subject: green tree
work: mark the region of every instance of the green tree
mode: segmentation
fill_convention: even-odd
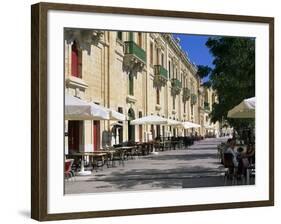
[[[214,67],[210,73],[209,80],[213,89],[217,92],[219,101],[213,105],[213,109],[211,113],[211,118],[213,122],[220,121],[226,118],[231,125],[238,128],[242,125],[246,125],[253,121],[237,119],[227,119],[227,112],[242,101],[243,99],[255,96],[255,38],[231,37],[213,37],[208,39],[206,44],[214,58],[213,63]]]
[[[212,70],[209,66],[199,65],[198,64],[197,71],[197,75],[202,79],[208,76]]]

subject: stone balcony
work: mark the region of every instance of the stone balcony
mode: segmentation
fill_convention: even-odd
[[[191,92],[189,88],[185,87],[183,89],[183,102],[187,102],[185,101],[189,100],[190,96],[191,96]]]
[[[89,54],[91,51],[91,47],[92,45],[96,45],[96,46],[102,41],[104,34],[104,32],[102,31],[90,29],[82,29],[84,30],[76,29],[72,29],[66,28],[65,33],[65,37],[64,37],[67,42],[67,43],[71,43],[75,40],[78,44],[78,48],[82,50],[86,50]]]
[[[191,104],[194,105],[197,103],[197,98],[196,94],[191,94]]]
[[[177,95],[181,92],[182,86],[182,85],[181,81],[175,78],[172,78],[171,81],[172,89],[172,93],[173,95]]]
[[[154,85],[157,87],[161,87],[166,85],[168,78],[168,72],[163,66],[159,65],[154,65]]]
[[[123,43],[125,44],[125,46],[124,50],[125,53],[123,61],[123,68],[127,73],[131,73],[135,76],[137,72],[141,72],[143,70],[146,63],[146,52],[133,41],[127,41]]]

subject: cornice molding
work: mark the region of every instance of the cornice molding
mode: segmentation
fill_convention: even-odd
[[[183,61],[187,68],[191,71],[194,76],[198,76],[195,74],[197,73],[197,69],[196,65],[191,62],[186,53],[186,52],[183,51],[180,46],[172,36],[171,34],[161,34],[161,35],[167,42],[170,46],[175,52],[178,57]]]

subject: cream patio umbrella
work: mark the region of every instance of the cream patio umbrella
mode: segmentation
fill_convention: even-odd
[[[255,97],[250,98],[246,99],[245,99],[239,104],[229,111],[227,117],[232,118],[255,118],[255,101],[256,101]]]
[[[148,124],[153,125],[166,125],[168,124],[168,120],[165,118],[161,117],[157,115],[147,115],[149,116],[142,117],[131,121],[130,124],[133,125],[144,125]]]
[[[67,120],[108,120],[110,117],[110,113],[102,107],[98,105],[91,103],[87,103],[87,102],[70,95],[66,94],[65,95],[65,112],[64,112],[66,121]]]
[[[110,119],[113,120],[125,121],[126,119],[125,115],[114,110],[110,109],[109,108],[110,112]]]
[[[149,116],[142,117],[131,121],[130,124],[135,125],[166,125],[168,124],[168,120],[165,118],[161,117],[157,115],[147,115]],[[153,149],[152,154],[158,155],[158,152],[156,152],[154,146]]]
[[[107,111],[109,114],[109,120],[120,121],[124,121],[126,120],[125,115],[116,111],[112,109],[108,108],[98,105],[100,107]],[[96,105],[98,104],[90,103]]]
[[[187,122],[182,122],[182,125],[184,129],[194,128],[198,128],[202,126],[201,125],[194,123],[186,121]]]
[[[110,117],[110,112],[106,110],[100,106],[92,103],[88,103],[76,97],[66,94],[65,95],[65,110],[64,112],[65,116],[65,120],[108,120]],[[81,155],[82,159],[81,160],[81,168],[80,172],[77,173],[77,175],[90,175],[91,173],[90,171],[86,171],[84,168],[84,161],[82,153]]]
[[[182,122],[176,120],[170,119],[168,117],[167,122],[168,120],[168,124],[164,126],[170,126],[178,128],[182,128]]]
[[[194,123],[186,121],[187,122],[182,122],[182,127],[185,129],[196,128],[200,128],[201,126],[201,125]],[[193,133],[193,130],[192,131]]]
[[[168,123],[167,125],[170,126],[182,126],[182,122],[175,120],[171,119],[167,119]]]
[[[204,125],[204,128],[207,129],[214,129],[214,127],[211,127],[213,126],[206,124],[208,125]]]

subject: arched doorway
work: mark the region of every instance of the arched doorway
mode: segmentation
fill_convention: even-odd
[[[128,141],[135,141],[135,126],[130,124],[131,120],[134,120],[135,118],[135,114],[133,109],[131,107],[128,111]]]
[[[122,143],[122,138],[123,124],[119,123],[118,123],[114,124],[114,125],[111,130],[113,137],[112,143],[113,145],[115,144],[117,145]]]

